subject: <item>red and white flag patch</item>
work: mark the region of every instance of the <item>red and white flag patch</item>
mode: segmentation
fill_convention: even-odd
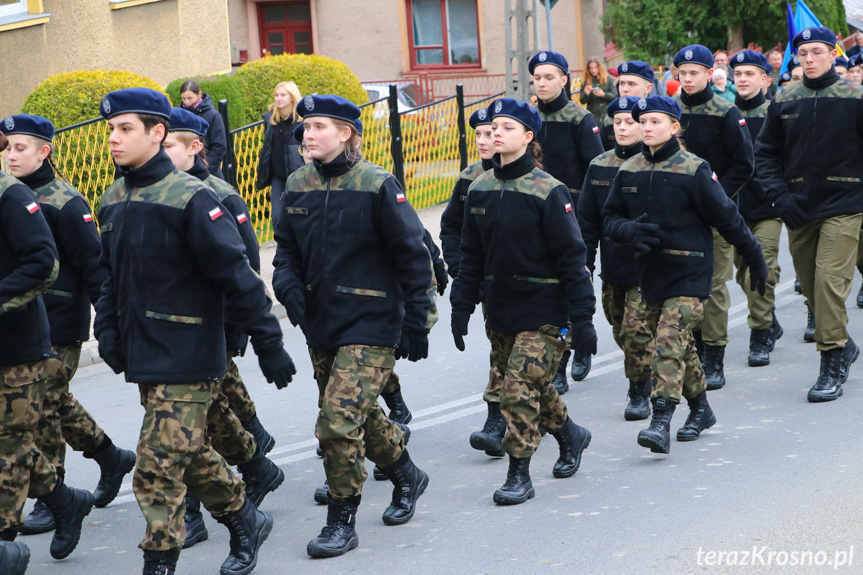
[[[567,213],[573,211],[573,208],[571,203],[567,203],[565,206],[565,210]]]
[[[221,209],[217,207],[208,212],[208,214],[211,220],[214,221],[223,215]]]
[[[712,174],[712,178],[714,181],[718,181],[718,177],[716,173],[714,171]]]
[[[244,214],[239,214],[237,217],[237,218],[238,223],[244,223],[248,219],[246,215]]]
[[[599,128],[597,127],[593,127],[592,130],[593,133],[597,133],[599,132]]]
[[[744,119],[740,119],[739,121],[739,125],[741,126],[745,126],[746,124],[746,120]]]
[[[402,203],[406,201],[406,198],[404,193],[398,193],[396,196],[397,203]]]
[[[25,206],[25,208],[31,215],[40,209],[37,203],[33,202]]]
[[[84,221],[87,222],[92,222],[93,220],[93,216],[89,213],[82,215]]]

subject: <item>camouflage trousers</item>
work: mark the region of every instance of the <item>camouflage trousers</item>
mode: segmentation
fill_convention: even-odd
[[[486,325],[485,330],[486,335],[491,345],[489,357],[490,368],[489,373],[489,380],[483,395],[483,400],[488,403],[499,403],[503,384],[503,373],[499,371],[498,366],[507,362],[509,353],[506,348],[506,336],[500,333],[495,332]],[[485,305],[483,304],[482,308],[484,319],[486,318]]]
[[[625,287],[602,281],[602,305],[606,319],[612,327],[614,339],[618,346],[624,353],[624,363],[625,375],[627,379],[636,382],[648,381],[651,376],[650,362],[652,357],[653,346],[642,346],[638,334],[649,333],[642,318],[633,313],[627,313],[629,301],[633,302],[633,307],[637,307],[637,302],[641,297],[638,287]]]
[[[719,234],[717,230],[713,229],[713,244],[714,264],[711,289],[711,297],[705,302],[703,318],[699,325],[702,332],[704,343],[711,346],[726,346],[728,342],[728,314],[730,306],[730,294],[726,283],[732,279],[734,250],[732,246]]]
[[[106,437],[103,430],[89,413],[69,391],[70,382],[77,370],[81,351],[81,343],[51,347],[57,361],[50,362],[55,369],[48,370],[45,394],[36,436],[36,440],[40,450],[50,463],[62,473],[64,467],[67,442],[73,450],[81,452],[93,452],[102,444]]]
[[[646,302],[640,296],[637,302],[628,300],[627,313],[634,313],[643,321],[646,331],[640,332],[633,344],[643,343],[645,350],[653,349],[651,361],[651,370],[654,383],[652,397],[668,397],[678,404],[682,397],[691,399],[706,390],[704,373],[698,357],[692,332],[702,319],[705,302],[700,298],[679,296],[668,299],[662,302]]]
[[[241,422],[247,422],[253,419],[256,415],[256,407],[244,382],[233,360],[233,355],[229,353],[228,360],[228,367],[227,372],[221,382],[221,390],[227,399],[230,409],[234,412]]]
[[[225,461],[212,447],[206,428],[208,410],[218,394],[217,386],[212,381],[192,384],[161,384],[139,385],[141,403],[146,410],[137,447],[137,462],[133,479],[133,490],[147,524],[146,534],[139,547],[145,550],[181,549],[187,535],[184,520],[186,492],[198,499],[211,514],[218,517],[238,510],[243,506],[245,484],[232,471]]]
[[[395,364],[393,348],[358,345],[348,345],[332,350],[309,349],[319,393],[319,413],[314,431],[324,454],[324,467],[329,486],[330,495],[338,499],[346,499],[361,495],[363,485],[367,477],[365,462],[366,457],[382,468],[394,464],[402,455],[404,448],[404,433],[384,413],[377,401],[382,387],[389,377]]]
[[[241,420],[233,409],[230,401],[225,392],[225,387],[236,390],[240,389],[248,393],[243,382],[232,356],[230,354],[227,360],[227,372],[217,386],[217,392],[207,412],[207,433],[210,437],[213,448],[226,460],[229,465],[240,465],[248,462],[255,454],[257,447],[254,437],[244,428]]]
[[[568,416],[567,409],[555,388],[551,383],[568,343],[560,338],[560,327],[544,326],[538,330],[527,331],[511,334],[493,332],[493,336],[502,344],[501,352],[497,357],[499,362],[496,367],[504,375],[500,398],[502,415],[507,425],[507,432],[502,443],[504,450],[510,455],[517,458],[531,457],[539,447],[542,431],[555,432],[566,423]]]
[[[747,297],[749,313],[748,318],[748,327],[753,330],[761,330],[770,328],[773,323],[773,308],[775,304],[775,286],[779,282],[780,270],[778,256],[780,239],[782,228],[782,220],[777,218],[751,222],[747,222],[747,226],[761,245],[768,270],[765,293],[763,296],[756,291],[750,290],[750,283],[749,268],[740,256],[735,253],[735,264],[738,270],[735,278]]]
[[[35,438],[45,393],[45,380],[54,360],[42,360],[35,363],[16,366],[0,367],[0,532],[16,528],[22,523],[22,511],[27,497],[35,498],[49,495],[57,485],[57,471],[40,451]]]

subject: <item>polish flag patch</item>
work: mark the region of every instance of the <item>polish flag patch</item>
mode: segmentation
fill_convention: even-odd
[[[593,127],[592,130],[593,133],[597,133],[599,132],[599,128],[597,127]]]
[[[84,221],[87,222],[92,222],[93,220],[93,218],[91,214],[89,213],[82,215]]]
[[[237,216],[237,219],[238,223],[244,223],[248,219],[246,215],[245,214],[241,214]]]
[[[37,203],[33,202],[25,206],[25,208],[31,215],[40,209]]]
[[[718,181],[718,177],[716,173],[714,171],[712,174],[712,178],[714,181]]]
[[[396,196],[397,203],[402,203],[406,201],[406,198],[404,193],[398,193]]]
[[[567,203],[565,206],[565,210],[567,213],[572,211],[573,210],[572,205],[571,203]]]
[[[211,220],[214,221],[223,215],[221,209],[217,207],[208,212],[208,214]]]
[[[746,120],[744,119],[740,119],[738,123],[739,123],[740,126],[745,126],[746,124]]]

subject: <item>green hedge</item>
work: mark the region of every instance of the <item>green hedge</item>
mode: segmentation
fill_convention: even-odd
[[[133,87],[146,87],[164,93],[161,87],[149,78],[131,72],[121,71],[93,70],[95,71],[77,71],[52,75],[38,85],[26,98],[21,109],[21,113],[40,115],[52,121],[58,129],[100,116],[99,106],[103,97],[111,91]]]
[[[199,84],[203,93],[209,94],[214,106],[218,111],[218,102],[224,99],[228,101],[228,108],[230,129],[235,129],[248,124],[243,97],[238,83],[235,78],[228,76],[194,76],[181,78],[173,81],[166,87],[166,91],[174,106],[180,107],[182,103],[180,92],[182,84],[187,80],[194,80]]]
[[[368,102],[368,97],[356,75],[342,62],[319,55],[286,54],[275,56],[268,56],[248,63],[239,68],[236,75],[243,97],[247,112],[247,123],[257,121],[273,101],[272,94],[276,84],[285,81],[294,81],[303,96],[314,93],[339,95],[359,105]]]

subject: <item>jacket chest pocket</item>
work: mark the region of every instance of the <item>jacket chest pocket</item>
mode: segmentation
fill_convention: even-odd
[[[341,210],[339,216],[339,228],[343,231],[350,233],[361,233],[363,229],[365,217],[364,216],[364,212],[357,210]]]

